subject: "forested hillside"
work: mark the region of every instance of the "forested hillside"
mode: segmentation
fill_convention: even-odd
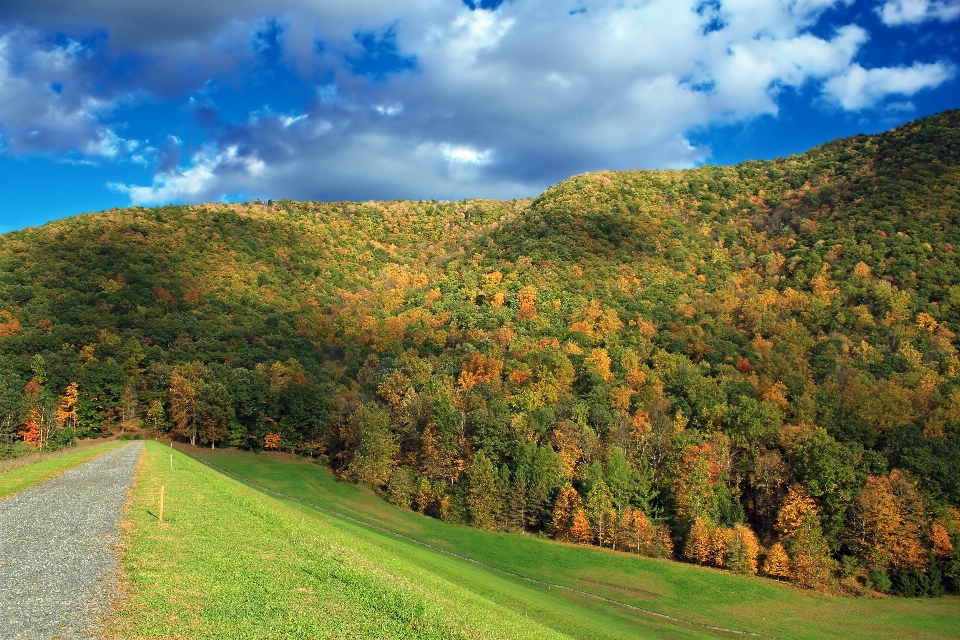
[[[567,540],[769,575],[822,590],[933,595],[960,588],[960,259],[960,112],[953,110],[880,135],[843,139],[790,158],[682,171],[599,172],[570,178],[531,201],[316,203],[280,202],[128,209],[86,215],[0,236],[0,453],[12,455],[28,446],[52,447],[97,433],[150,427],[198,442],[287,450],[327,459],[343,479],[371,485],[396,504],[476,527],[540,532]]]

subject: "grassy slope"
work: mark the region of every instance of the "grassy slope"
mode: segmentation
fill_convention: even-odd
[[[0,499],[6,498],[25,489],[55,477],[66,471],[106,453],[126,442],[112,442],[93,448],[84,450],[45,460],[0,473]]]
[[[115,637],[264,638],[268,637],[457,638],[626,638],[649,637],[679,638],[704,637],[703,632],[657,620],[649,620],[588,599],[579,602],[558,591],[505,576],[422,547],[258,492],[219,474],[178,453],[174,454],[176,471],[169,471],[168,452],[150,441],[140,468],[125,534],[126,551],[123,563],[128,596],[121,604],[111,632]],[[166,487],[164,524],[158,525],[155,517],[160,484]]]
[[[774,637],[799,638],[886,638],[900,636],[915,638],[960,637],[960,598],[945,598],[934,600],[882,599],[878,600],[825,597],[759,578],[745,578],[673,562],[648,559],[598,549],[570,546],[526,536],[491,533],[450,525],[393,507],[367,491],[335,481],[327,469],[297,458],[275,454],[256,454],[230,450],[220,451],[196,450],[200,455],[225,468],[284,493],[355,516],[446,549],[532,577],[585,589],[667,614],[712,625],[755,631]],[[630,631],[623,621],[631,619],[609,605],[585,601],[577,616],[589,609],[613,617],[608,628],[611,635]],[[441,557],[430,561],[437,571],[446,570],[447,560]]]

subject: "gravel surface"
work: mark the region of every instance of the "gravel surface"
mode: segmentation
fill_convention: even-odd
[[[115,583],[120,520],[135,467],[143,448],[143,442],[133,442],[82,465],[46,482],[0,502],[0,639],[89,638],[91,622],[103,612]]]

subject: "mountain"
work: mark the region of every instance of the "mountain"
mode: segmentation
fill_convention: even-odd
[[[84,215],[0,236],[0,441],[6,456],[25,449],[25,442],[55,446],[95,433],[149,427],[194,441],[296,451],[328,460],[342,478],[373,486],[394,503],[483,528],[544,531],[559,538],[619,547],[634,534],[636,550],[753,572],[759,560],[786,552],[783,575],[808,586],[853,591],[872,588],[910,594],[960,587],[960,538],[960,367],[956,334],[960,329],[960,111],[948,111],[878,135],[842,139],[790,158],[679,171],[599,172],[572,177],[531,200],[497,201],[325,203],[287,201],[123,209]]]

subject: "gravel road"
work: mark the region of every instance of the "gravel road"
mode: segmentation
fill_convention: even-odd
[[[103,612],[114,583],[117,558],[115,549],[119,541],[118,527],[135,467],[143,448],[143,442],[133,442],[39,485],[0,502],[0,639],[89,638],[90,624]]]

